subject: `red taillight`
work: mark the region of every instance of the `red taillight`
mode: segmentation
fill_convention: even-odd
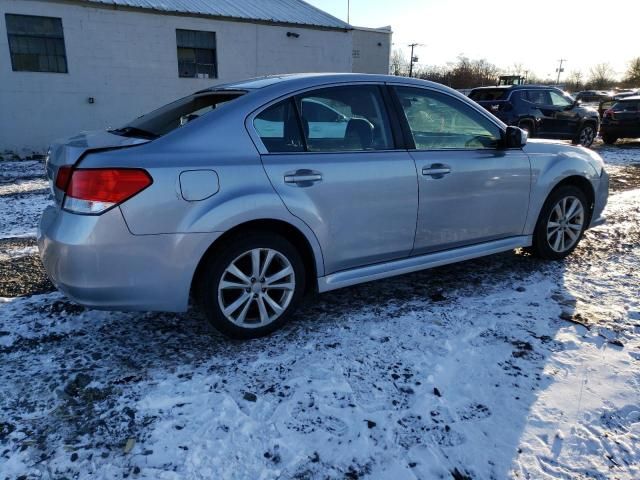
[[[69,173],[63,172],[60,168],[56,182],[56,186],[66,185],[64,189],[66,194],[63,207],[68,210],[81,213],[100,213],[127,200],[151,185],[153,181],[147,172],[141,169],[110,168],[98,169],[80,169],[72,170],[68,167],[62,167],[70,169]]]
[[[72,171],[72,166],[63,166],[59,168],[56,178],[55,186],[64,192],[66,190]]]
[[[603,115],[603,118],[614,118],[615,113],[613,109],[609,109],[605,111]]]

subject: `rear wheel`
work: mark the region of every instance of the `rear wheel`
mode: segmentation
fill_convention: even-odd
[[[578,188],[572,185],[566,185],[558,188],[551,193],[544,204],[535,228],[531,250],[533,254],[541,258],[553,260],[558,260],[566,257],[576,248],[587,226],[588,212],[588,204],[585,194]]]
[[[602,138],[603,142],[608,145],[613,145],[618,139],[619,138],[614,136],[608,135],[603,135]]]
[[[593,143],[596,137],[597,133],[595,125],[588,123],[581,127],[573,143],[585,147],[590,147]]]
[[[218,330],[233,338],[254,338],[269,334],[284,324],[297,306],[304,291],[305,278],[303,261],[295,247],[282,236],[266,232],[248,232],[241,237],[233,240],[209,257],[199,278],[198,299],[208,319]]]

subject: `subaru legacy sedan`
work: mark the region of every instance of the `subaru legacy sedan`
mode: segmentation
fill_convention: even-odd
[[[266,335],[289,319],[307,289],[321,292],[523,247],[542,259],[560,260],[575,249],[585,230],[601,223],[608,194],[608,178],[600,155],[587,149],[545,140],[527,141],[526,132],[505,124],[468,98],[442,85],[410,78],[354,74],[303,74],[255,79],[199,91],[113,130],[80,134],[52,144],[46,166],[56,204],[44,212],[37,239],[42,260],[53,283],[72,300],[92,308],[122,310],[186,311],[193,297],[213,325],[229,336],[244,338]]]

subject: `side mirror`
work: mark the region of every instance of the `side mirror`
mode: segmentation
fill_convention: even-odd
[[[525,146],[527,142],[528,136],[528,132],[517,127],[513,126],[508,126],[506,130],[504,140],[504,144],[505,148],[521,148]]]

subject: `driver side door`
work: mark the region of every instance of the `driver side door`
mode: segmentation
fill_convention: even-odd
[[[500,149],[501,129],[483,114],[461,100],[451,95],[424,88],[398,86],[394,88],[398,105],[404,114],[403,123],[414,144],[409,151],[416,164],[418,176],[419,200],[416,236],[412,256],[510,237],[522,235],[528,209],[531,175],[529,157],[520,149]]]

